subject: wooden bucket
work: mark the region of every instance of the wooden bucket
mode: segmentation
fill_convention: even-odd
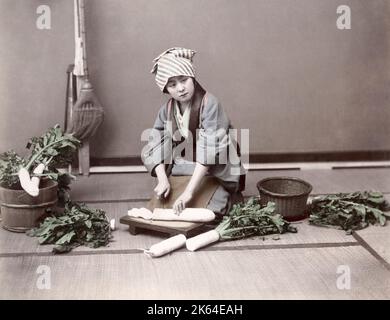
[[[58,188],[58,183],[48,179],[42,179],[40,185],[39,194],[36,198],[31,196],[23,190],[8,189],[0,186],[0,196],[1,220],[3,228],[15,232],[24,232],[37,226],[42,218],[44,218],[47,209],[56,205],[58,198],[57,192]]]

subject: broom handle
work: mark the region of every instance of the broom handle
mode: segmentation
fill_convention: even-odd
[[[84,11],[85,7],[84,0],[74,0],[74,6],[75,28],[75,63],[74,74],[77,76],[83,76],[87,77],[88,75],[87,61],[86,44],[85,16]]]
[[[79,0],[80,7],[79,12],[80,10],[80,29],[81,37],[83,41],[83,49],[84,75],[87,76],[88,76],[87,60],[86,43],[86,37],[85,18],[85,7],[84,0]]]

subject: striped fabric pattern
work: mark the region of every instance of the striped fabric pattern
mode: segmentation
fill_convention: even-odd
[[[196,52],[194,50],[183,48],[175,47],[167,50],[154,59],[154,65],[151,71],[151,73],[155,74],[155,79],[158,86],[163,93],[165,88],[169,78],[176,76],[184,76],[195,77],[194,67],[192,64],[192,59]]]

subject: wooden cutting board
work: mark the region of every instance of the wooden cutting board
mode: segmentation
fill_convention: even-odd
[[[135,235],[145,230],[151,230],[159,232],[168,234],[169,236],[173,236],[178,234],[182,234],[187,237],[191,237],[203,232],[205,223],[190,222],[182,221],[170,221],[148,220],[128,216],[124,216],[120,218],[120,223],[124,224],[129,225],[129,230],[130,234]]]

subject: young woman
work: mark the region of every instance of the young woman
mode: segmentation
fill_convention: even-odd
[[[142,159],[145,166],[151,174],[157,178],[158,182],[154,191],[156,196],[148,208],[172,206],[177,214],[187,207],[206,207],[218,215],[224,215],[230,208],[232,203],[242,199],[241,191],[245,188],[245,173],[241,164],[239,148],[232,137],[232,127],[229,119],[217,98],[210,93],[205,91],[196,79],[192,61],[195,51],[188,49],[175,47],[167,50],[157,57],[151,72],[155,75],[156,83],[162,92],[169,94],[170,98],[160,109],[149,138],[149,142],[142,151]]]

